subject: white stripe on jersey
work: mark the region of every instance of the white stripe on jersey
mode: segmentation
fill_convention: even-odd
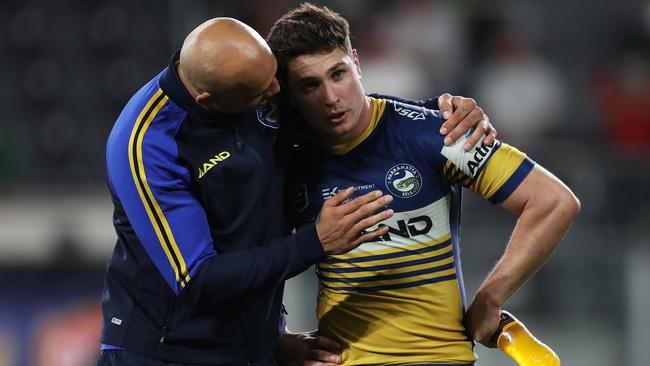
[[[355,254],[373,252],[393,248],[400,248],[409,247],[421,243],[426,243],[450,234],[449,212],[450,210],[450,196],[446,195],[437,201],[424,207],[411,211],[395,212],[392,217],[380,223],[395,229],[404,231],[405,236],[389,233],[390,237],[390,241],[377,241],[365,243],[348,253]],[[376,229],[376,226],[370,229]]]

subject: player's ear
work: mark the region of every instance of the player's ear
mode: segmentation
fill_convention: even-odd
[[[362,75],[360,64],[359,57],[356,49],[352,49],[352,59],[354,64],[356,68],[357,73],[359,76],[360,79]]]

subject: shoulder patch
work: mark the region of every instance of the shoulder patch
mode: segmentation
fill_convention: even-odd
[[[463,150],[463,146],[471,132],[470,130],[467,134],[460,138],[453,144],[449,146],[443,146],[441,153],[444,156],[452,163],[470,177],[475,178],[481,170],[488,158],[499,144],[496,142],[491,146],[486,145],[484,142],[485,136],[482,137],[475,147],[468,151]]]
[[[280,118],[280,107],[281,109],[280,101],[276,98],[273,97],[269,98],[263,103],[258,107],[256,112],[258,120],[264,125],[271,128],[275,129],[279,128]]]

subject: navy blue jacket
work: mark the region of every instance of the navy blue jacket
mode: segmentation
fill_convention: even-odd
[[[289,236],[283,237],[283,200],[284,168],[277,156],[273,110],[268,104],[248,113],[232,115],[206,111],[197,104],[180,82],[175,66],[178,52],[166,68],[132,97],[116,121],[107,143],[107,176],[115,209],[113,221],[118,238],[112,257],[108,263],[103,298],[103,326],[100,342],[171,362],[238,365],[255,364],[273,364],[280,325],[284,281],[306,269],[324,256],[314,225],[310,225]]]

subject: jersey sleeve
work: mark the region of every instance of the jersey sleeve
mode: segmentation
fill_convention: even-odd
[[[273,240],[269,243],[251,243],[251,249],[228,253],[217,253],[214,247],[206,213],[190,188],[191,178],[186,168],[179,164],[174,137],[174,125],[166,126],[165,114],[175,112],[168,108],[162,108],[165,99],[161,99],[158,109],[149,106],[151,118],[141,115],[135,125],[114,132],[109,139],[107,150],[107,170],[110,189],[120,202],[132,228],[147,254],[176,296],[189,287],[193,291],[200,291],[203,298],[216,301],[243,293],[250,292],[272,283],[278,283],[304,270],[324,255],[313,224],[294,235]],[[156,117],[155,128],[150,126]]]
[[[499,204],[509,197],[532,169],[535,163],[522,152],[514,147],[497,140],[494,144],[490,146],[484,143],[485,136],[483,136],[477,145],[469,151],[465,151],[462,146],[468,138],[471,131],[449,146],[443,146],[440,152],[443,167],[442,174],[443,178],[450,183],[459,183],[481,196],[487,199],[494,204]]]

